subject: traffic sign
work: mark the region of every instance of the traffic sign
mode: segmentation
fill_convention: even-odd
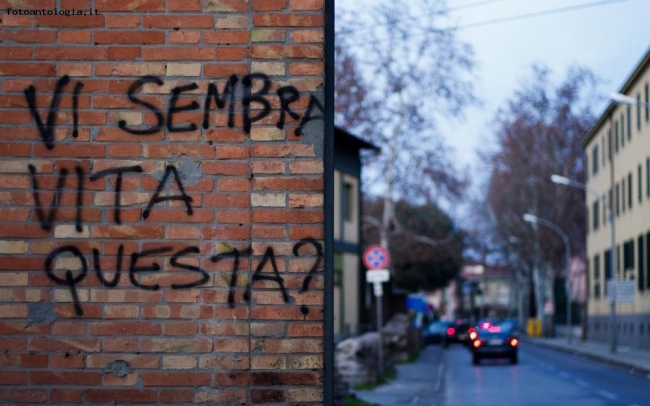
[[[379,269],[377,270],[368,270],[366,273],[366,279],[368,283],[379,283],[386,282],[390,280],[390,274],[389,270],[385,269]]]
[[[633,303],[635,294],[635,285],[633,280],[617,280],[611,279],[607,281],[607,298],[610,302],[615,299],[615,302],[622,303]]]
[[[388,267],[390,261],[390,257],[388,251],[383,247],[379,245],[372,245],[365,250],[363,257],[364,263],[368,269],[384,269]]]
[[[547,299],[544,305],[543,311],[545,315],[553,315],[555,312],[555,307],[553,302],[549,299]]]

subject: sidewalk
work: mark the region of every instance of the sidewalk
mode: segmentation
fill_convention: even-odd
[[[587,341],[575,339],[569,344],[566,337],[556,338],[530,337],[521,336],[523,340],[534,344],[579,356],[599,362],[627,369],[631,372],[646,375],[650,378],[650,351],[619,345],[616,353],[610,353],[610,343]]]
[[[444,351],[441,346],[426,346],[416,361],[409,364],[397,365],[397,377],[388,383],[369,391],[355,390],[357,397],[367,402],[378,404],[382,406],[409,405],[435,405],[440,404],[437,400],[441,397],[442,381],[444,374]]]

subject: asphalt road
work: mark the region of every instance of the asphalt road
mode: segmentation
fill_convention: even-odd
[[[519,352],[519,365],[512,365],[506,360],[483,360],[480,366],[472,366],[470,353],[465,347],[457,345],[449,347],[445,354],[444,392],[442,402],[443,406],[561,406],[565,405],[576,406],[650,406],[650,378],[632,374],[625,371],[526,343],[522,343]]]

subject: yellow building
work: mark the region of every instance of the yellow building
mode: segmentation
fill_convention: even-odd
[[[361,325],[368,323],[367,317],[370,307],[370,294],[365,281],[365,274],[361,262],[361,201],[360,197],[361,183],[361,163],[359,154],[361,149],[378,149],[377,147],[339,128],[335,128],[334,149],[334,269],[335,276],[334,297],[334,334],[339,338],[360,333],[362,329]]]
[[[629,97],[629,103],[611,103],[583,140],[588,188],[599,193],[598,199],[590,193],[586,193],[587,233],[587,260],[589,276],[588,338],[608,342],[612,327],[609,320],[610,304],[606,294],[607,280],[612,278],[634,281],[634,303],[616,303],[618,344],[650,348],[650,108],[650,52],[648,52],[618,92]],[[614,270],[610,265],[611,230],[603,199],[606,199],[614,215],[615,245]]]

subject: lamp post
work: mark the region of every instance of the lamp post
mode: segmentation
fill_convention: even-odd
[[[646,107],[646,108],[650,107],[650,103],[645,103],[626,95],[619,93],[613,93],[609,95],[610,100],[611,100],[617,103],[629,104],[630,105]]]
[[[570,277],[570,260],[571,256],[569,240],[565,232],[555,224],[547,220],[538,217],[529,213],[523,214],[523,220],[535,224],[539,224],[547,227],[555,231],[562,239],[565,246],[567,280],[566,288],[567,292],[567,303],[566,308],[567,314],[568,336],[568,343],[571,343],[572,339],[572,334],[571,330],[572,326],[571,313],[571,305],[572,297]]]
[[[615,230],[613,213],[605,197],[602,197],[602,201],[607,211],[610,225],[611,235],[610,260],[610,269],[612,273],[612,279],[616,273],[615,270]],[[610,302],[610,350],[612,353],[616,352],[617,342],[616,315],[616,295],[612,294]],[[555,174],[551,176],[551,181],[554,183],[578,188],[594,196],[598,199],[601,199],[598,193],[584,184],[560,175]]]

